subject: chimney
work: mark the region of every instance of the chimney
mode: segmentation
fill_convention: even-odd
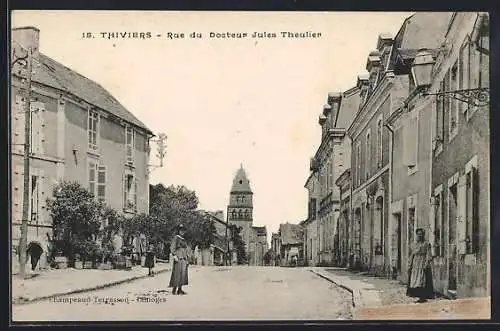
[[[32,27],[20,27],[18,28],[13,28],[11,33],[12,47],[13,52],[19,56],[25,56],[28,49],[31,48],[32,50],[33,58],[38,58],[39,52],[39,36],[40,32],[38,28]]]
[[[381,53],[377,50],[370,52],[370,53],[367,60],[366,69],[368,71],[369,75],[369,85],[371,91],[375,86],[376,86],[378,78],[378,74],[380,69],[381,59]]]
[[[369,79],[367,75],[359,75],[357,81],[357,86],[360,90],[360,107],[362,107],[366,98],[368,92],[369,84]]]

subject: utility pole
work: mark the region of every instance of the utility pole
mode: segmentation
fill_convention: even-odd
[[[24,278],[25,274],[25,269],[27,257],[27,237],[29,217],[30,187],[30,151],[31,129],[31,87],[32,65],[32,49],[31,47],[26,51],[28,52],[27,59],[27,72],[25,92],[26,92],[26,99],[24,104],[25,122],[24,160],[24,179],[23,202],[23,208],[21,228],[21,234],[19,246],[20,277]]]

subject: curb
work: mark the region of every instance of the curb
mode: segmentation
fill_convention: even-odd
[[[14,306],[30,304],[36,302],[54,298],[56,297],[68,295],[88,292],[102,289],[119,285],[137,280],[146,278],[151,277],[146,274],[145,275],[141,275],[119,280],[112,282],[85,288],[78,289],[64,292],[57,293],[29,299],[18,302],[14,302],[13,299],[12,305]],[[155,275],[170,271],[172,269],[168,268],[155,272]]]
[[[359,290],[354,290],[351,288],[339,282],[337,282],[330,278],[324,275],[323,274],[312,269],[308,270],[321,278],[322,278],[326,280],[351,293],[352,299],[352,306],[355,307],[361,307],[363,306],[361,298],[361,291]]]

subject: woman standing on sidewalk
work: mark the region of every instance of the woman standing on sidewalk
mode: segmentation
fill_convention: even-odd
[[[170,281],[169,287],[173,288],[172,293],[175,295],[180,294],[182,295],[187,293],[182,290],[182,286],[188,285],[188,246],[186,241],[184,238],[185,230],[182,224],[178,226],[177,234],[172,238],[170,250],[172,255],[173,261],[173,266]]]
[[[154,272],[153,269],[155,265],[155,261],[154,248],[152,244],[150,244],[146,253],[145,265],[149,270],[148,276],[154,276]]]
[[[407,291],[407,295],[411,297],[418,297],[419,299],[417,302],[421,303],[433,298],[434,298],[433,284],[431,264],[432,260],[431,245],[425,239],[425,230],[421,228],[416,230],[417,240],[412,250],[410,261],[410,265],[408,273],[409,275],[409,279]]]

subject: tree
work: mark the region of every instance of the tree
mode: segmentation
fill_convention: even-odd
[[[106,260],[110,260],[115,250],[113,242],[115,235],[119,234],[122,227],[123,221],[123,216],[110,207],[106,207],[102,215],[103,221],[100,233],[101,242],[102,250],[102,255],[101,262],[106,262]]]
[[[237,254],[238,264],[246,264],[247,262],[246,249],[246,245],[241,236],[242,227],[239,227],[234,224],[232,224],[231,226],[230,224],[231,230],[232,235],[233,233],[233,239],[232,237],[234,247],[237,251]]]
[[[61,254],[73,261],[75,253],[89,257],[95,253],[96,247],[90,242],[95,242],[100,230],[102,217],[104,213],[104,206],[94,198],[93,194],[76,182],[68,182],[64,181],[53,190],[53,199],[48,199],[47,206],[53,221],[53,236],[49,239],[53,246],[52,254]]]
[[[191,244],[192,248],[197,246],[201,249],[205,249],[209,248],[215,242],[216,230],[215,224],[213,222],[208,216],[202,214],[201,212],[195,211],[190,216],[188,219],[186,229],[186,240]]]

